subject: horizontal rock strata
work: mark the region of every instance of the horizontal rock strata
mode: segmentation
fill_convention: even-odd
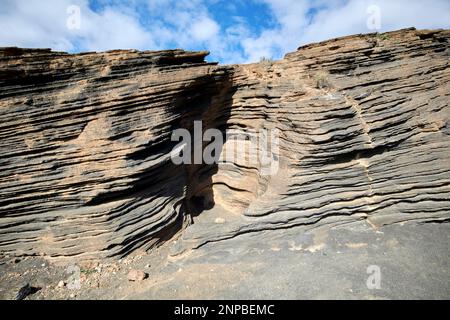
[[[69,54],[42,49],[2,48],[0,55],[0,252],[21,255],[45,254],[50,257],[100,258],[125,255],[136,249],[149,249],[183,230],[174,254],[212,242],[234,237],[244,233],[299,226],[311,227],[332,226],[364,219],[374,227],[410,220],[445,221],[450,217],[450,116],[449,30],[408,30],[382,34],[356,35],[304,46],[279,61],[266,60],[256,64],[223,66],[203,61],[208,52],[186,52],[181,50],[145,52],[119,50],[102,53]],[[237,138],[225,141],[219,164],[214,165],[174,164],[169,157],[177,142],[170,141],[173,130],[183,128],[192,132],[194,120],[203,120],[203,129],[216,128],[225,133],[238,132]],[[279,166],[273,174],[262,174],[265,165],[259,158],[254,161],[224,160],[223,155],[235,152],[248,140],[244,133],[279,131],[279,153],[263,150]]]

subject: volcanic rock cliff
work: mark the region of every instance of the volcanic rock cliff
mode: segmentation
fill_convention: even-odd
[[[180,234],[173,254],[246,233],[296,227],[300,230],[322,226],[334,226],[364,219],[374,227],[411,220],[444,221],[450,219],[450,113],[449,30],[421,30],[408,29],[384,34],[356,35],[304,46],[279,61],[264,60],[257,64],[223,66],[204,61],[207,52],[118,50],[101,53],[70,54],[42,49],[1,48],[0,56],[0,253],[19,255],[45,255],[51,257],[99,258],[125,255],[136,249],[149,249]],[[181,128],[193,131],[194,120],[202,120],[203,129],[216,128],[222,131],[254,132],[279,129],[279,150],[277,154],[264,150],[279,166],[273,174],[261,174],[265,164],[258,160],[247,163],[229,161],[211,165],[173,164],[170,154],[177,142],[171,141],[172,131]],[[245,145],[248,136],[237,135],[238,144],[225,141],[223,152]]]

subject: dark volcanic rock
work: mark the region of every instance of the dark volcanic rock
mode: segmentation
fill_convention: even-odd
[[[246,65],[221,66],[203,61],[208,52],[162,51],[156,52],[116,51],[72,55],[43,49],[0,48],[0,252],[21,255],[43,254],[53,257],[99,258],[126,254],[137,248],[148,249],[184,230],[176,252],[250,232],[299,226],[337,225],[365,218],[374,227],[409,220],[448,220],[450,216],[450,184],[449,30],[418,31],[409,29],[388,33],[350,36],[301,47],[280,61]],[[173,129],[183,128],[193,131],[193,120],[203,120],[203,129],[238,130],[246,132],[280,129],[279,171],[272,175],[261,175],[265,164],[258,160],[250,163],[221,162],[217,165],[174,165],[169,154],[177,143],[170,140]],[[222,151],[235,151],[237,145],[227,140]]]

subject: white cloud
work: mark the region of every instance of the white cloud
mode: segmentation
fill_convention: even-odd
[[[437,28],[450,26],[450,0],[395,0],[252,0],[266,5],[276,26],[268,28],[248,25],[249,21],[245,14],[239,12],[239,8],[244,2],[231,2],[223,0],[97,0],[102,6],[100,10],[92,10],[87,0],[1,0],[0,11],[0,46],[43,47],[66,51],[100,51],[119,48],[124,49],[131,48],[143,50],[171,49],[175,47],[190,50],[211,50],[213,58],[225,63],[255,62],[263,57],[281,58],[285,53],[293,51],[300,45],[350,34],[373,32],[366,25],[368,7],[373,4],[379,6],[381,13],[381,32],[413,26],[417,28]],[[67,27],[67,19],[71,17],[66,8],[73,4],[80,8],[81,20],[79,29],[71,29]],[[231,14],[227,21],[216,21],[211,11],[211,4],[219,4]]]
[[[156,47],[151,35],[140,25],[135,16],[129,14],[125,8],[118,7],[108,8],[100,13],[96,13],[89,8],[87,0],[48,0],[44,1],[34,0],[5,0],[0,11],[0,46],[43,47],[49,47],[55,50],[71,51],[77,49],[98,51],[121,48],[129,48],[144,49],[150,47]],[[67,20],[73,15],[66,10],[73,5],[80,7],[80,29],[70,29],[67,24]]]
[[[203,17],[203,18],[195,22],[192,26],[192,34],[194,38],[195,39],[201,41],[205,41],[212,38],[217,35],[220,29],[219,25],[218,25],[215,21],[208,17]]]
[[[201,0],[149,0],[149,15],[151,23],[148,27],[149,32],[153,33],[156,40],[161,46],[169,47],[174,44],[183,48],[188,48],[195,44],[209,41],[219,34],[220,30],[219,24],[213,19],[208,11],[206,4]],[[154,25],[155,21],[158,26]]]
[[[87,11],[82,20],[81,28],[78,34],[78,39],[82,40],[82,45],[85,50],[101,51],[111,49],[138,49],[157,48],[157,45],[154,43],[152,35],[145,30],[143,28],[133,16],[126,15],[118,11],[108,8],[100,14],[93,13],[92,11]]]
[[[198,49],[209,50],[212,54],[213,59],[217,59],[224,63],[241,63],[246,61],[239,46],[242,39],[249,36],[245,21],[237,19],[236,17],[230,17],[235,23],[231,26],[227,28],[223,28],[213,17],[208,6],[214,1],[196,0],[149,0],[149,12],[151,16],[152,25],[149,28],[159,46],[165,48],[170,48],[174,46],[185,49]],[[225,5],[229,2],[223,1]],[[158,26],[154,26],[156,21]]]
[[[302,1],[294,0],[257,0],[267,4],[278,22],[278,26],[272,29],[264,30],[257,36],[247,38],[242,40],[244,52],[249,61],[257,61],[259,57],[268,56],[279,58],[284,54],[294,50],[300,45],[351,34],[373,32],[378,30],[369,30],[366,23],[369,16],[366,9],[371,5],[377,5],[381,12],[381,32],[409,27],[415,27],[419,29],[428,28],[448,28],[450,24],[450,0],[431,0],[427,1],[415,0],[372,0],[368,1],[354,0],[342,1],[306,0]],[[316,13],[311,22],[309,14],[316,9]]]

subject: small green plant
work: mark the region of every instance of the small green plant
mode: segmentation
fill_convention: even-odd
[[[87,275],[87,276],[92,274],[96,272],[95,271],[94,269],[85,268],[81,268],[80,271],[83,274]]]
[[[330,82],[328,74],[322,71],[318,71],[314,76],[315,87],[318,89],[331,88],[332,86],[331,82]]]
[[[264,65],[269,66],[271,66],[273,63],[273,59],[269,58],[262,56],[264,57],[261,57],[259,62]]]
[[[377,33],[377,38],[381,40],[388,40],[390,38],[388,34],[386,33]]]

